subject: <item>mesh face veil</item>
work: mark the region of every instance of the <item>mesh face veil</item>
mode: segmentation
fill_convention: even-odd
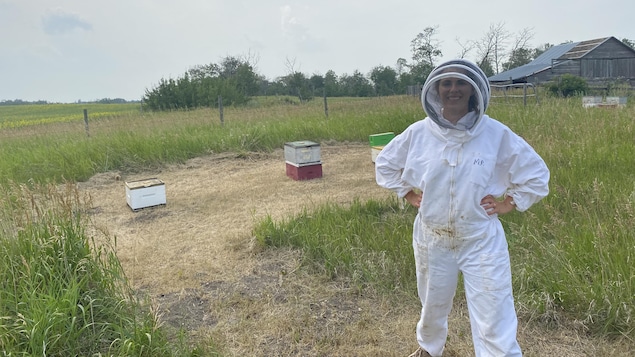
[[[440,126],[449,128],[458,129],[442,117],[442,105],[438,89],[439,80],[450,77],[462,79],[469,83],[474,89],[473,97],[470,101],[470,106],[468,110],[476,115],[475,119],[466,129],[468,130],[476,124],[484,114],[489,102],[491,96],[489,82],[483,71],[473,62],[463,59],[458,59],[445,62],[436,67],[429,75],[422,89],[421,99],[423,108],[427,115]]]

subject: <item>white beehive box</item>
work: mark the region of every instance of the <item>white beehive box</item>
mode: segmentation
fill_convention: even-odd
[[[584,96],[582,99],[582,103],[584,108],[596,107],[602,104],[603,98],[600,96]]]
[[[310,141],[297,141],[285,143],[284,149],[285,161],[290,163],[296,166],[300,166],[316,164],[321,162],[320,153],[320,144]]]
[[[374,164],[376,161],[376,159],[379,154],[380,153],[384,146],[374,146],[372,147],[371,148],[371,160]]]
[[[627,97],[606,97],[606,101],[607,105],[613,106],[621,108],[627,105]]]
[[[164,182],[156,178],[125,182],[126,196],[127,203],[133,211],[148,207],[162,205],[166,205],[166,191]]]

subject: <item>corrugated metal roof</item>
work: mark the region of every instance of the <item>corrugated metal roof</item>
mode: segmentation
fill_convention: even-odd
[[[528,77],[532,75],[543,71],[552,67],[552,60],[560,58],[580,43],[579,41],[575,43],[567,43],[551,47],[531,62],[522,66],[505,71],[488,78],[489,82],[502,82],[511,80],[515,80]]]

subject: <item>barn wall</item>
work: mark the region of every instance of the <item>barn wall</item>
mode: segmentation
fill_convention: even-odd
[[[530,81],[533,83],[542,83],[551,81],[555,76],[552,72],[551,70],[545,70],[532,76]]]
[[[567,60],[560,62],[553,62],[554,64],[551,70],[552,76],[560,76],[564,74],[571,74],[577,76],[582,76],[581,71],[581,65],[579,61],[575,60]]]
[[[581,67],[581,76],[585,78],[635,78],[635,58],[621,58],[617,59],[583,59],[580,61]]]
[[[629,58],[635,58],[635,52],[615,38],[611,38],[606,41],[593,50],[584,57],[586,59],[606,59]]]

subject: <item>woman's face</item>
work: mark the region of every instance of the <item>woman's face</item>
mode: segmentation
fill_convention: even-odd
[[[463,115],[467,113],[469,109],[469,101],[474,92],[474,90],[470,83],[460,78],[447,77],[440,80],[438,90],[443,109],[444,109],[444,115],[451,114],[448,112],[459,115]]]

